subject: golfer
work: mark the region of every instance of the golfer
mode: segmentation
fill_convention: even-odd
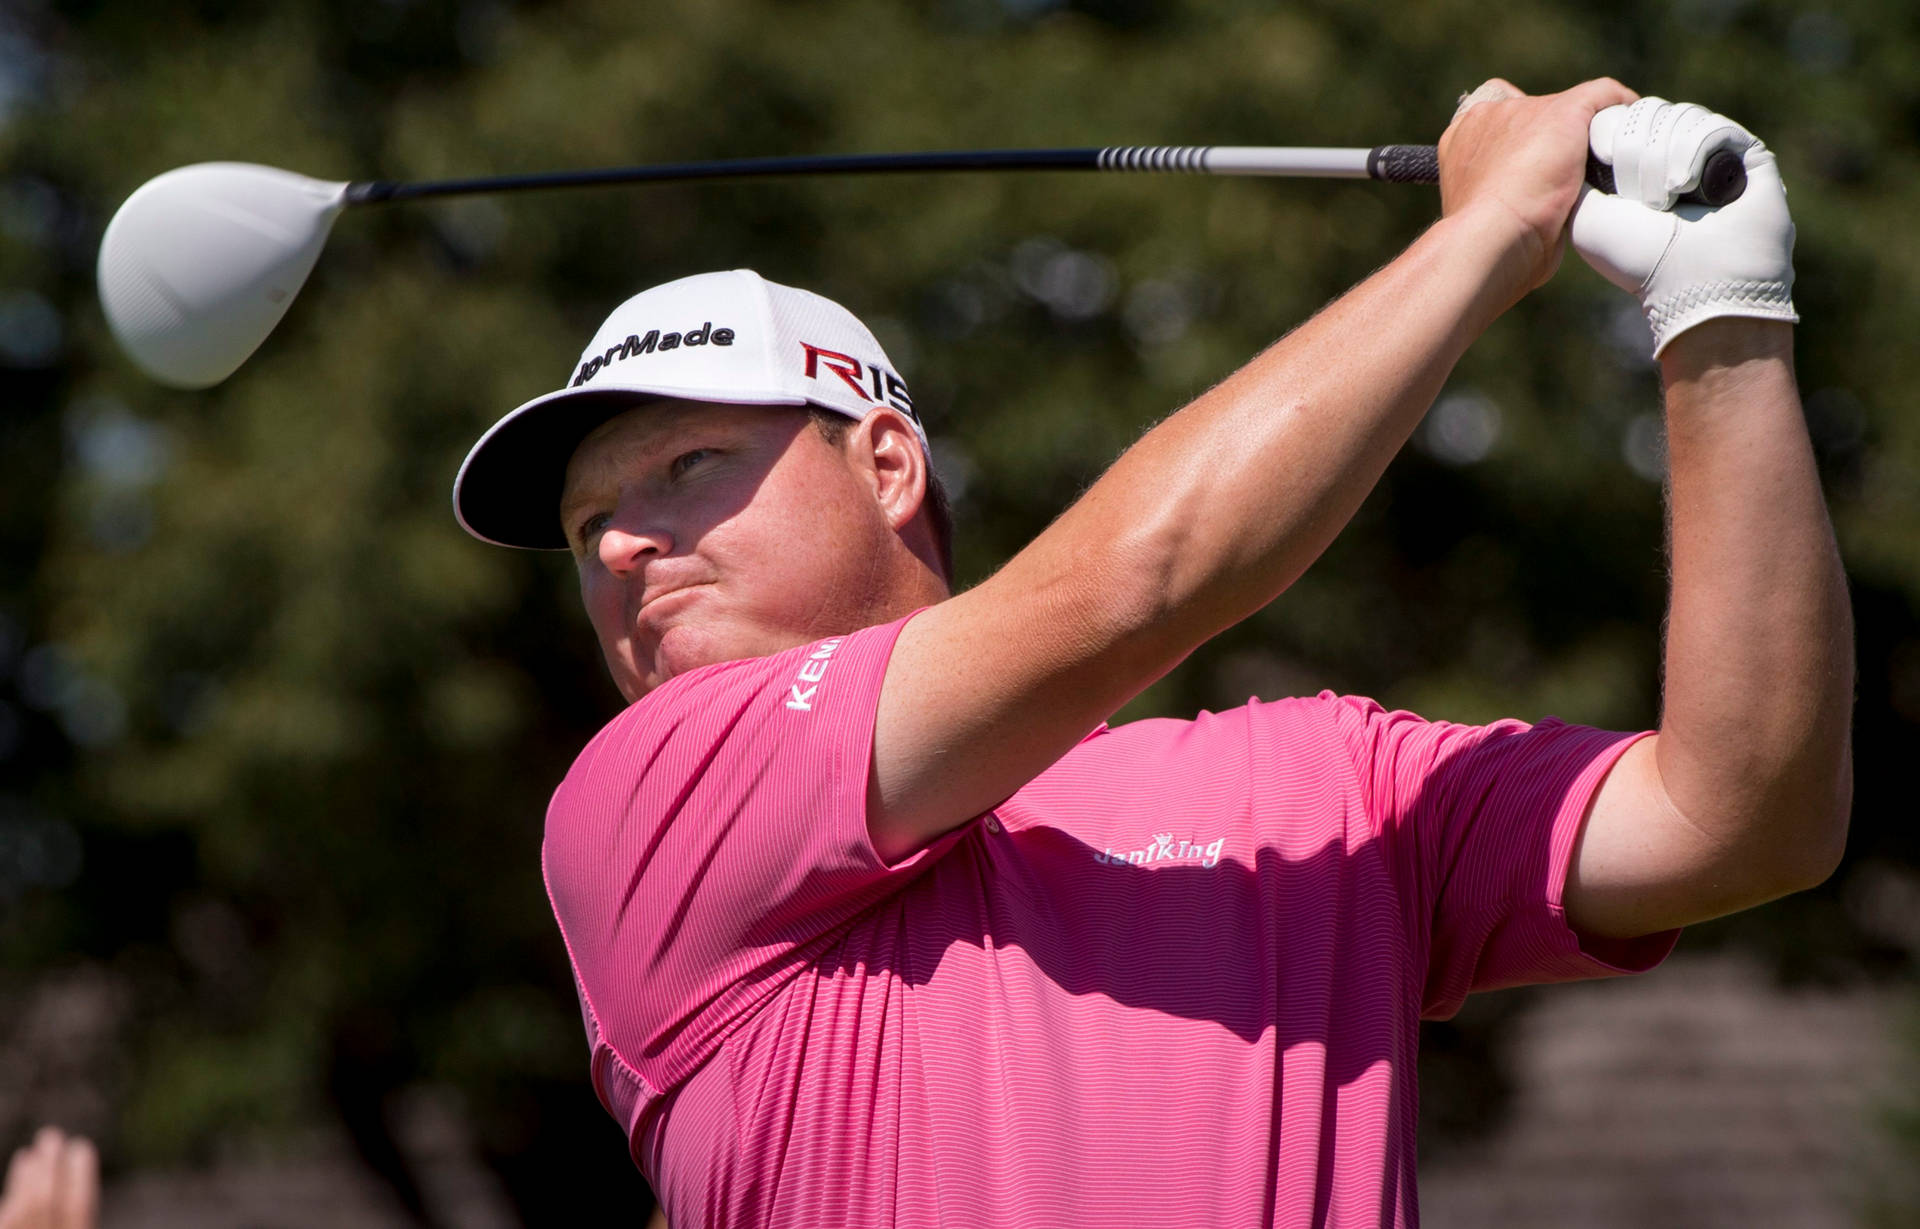
[[[948,536],[910,386],[864,327],[835,303],[740,271],[693,276],[637,295],[609,318],[559,391],[513,411],[474,447],[455,487],[461,523],[490,542],[572,549],[587,613],[627,706],[584,750],[552,800],[544,847],[545,880],[575,970],[596,1088],[675,1225],[824,1226],[1413,1225],[1418,1020],[1451,1016],[1471,991],[1643,971],[1672,949],[1678,929],[1819,883],[1837,863],[1849,812],[1850,612],[1791,371],[1791,225],[1771,153],[1731,120],[1600,81],[1539,98],[1495,80],[1469,94],[1440,142],[1442,217],[1396,259],[1137,442],[1043,534],[977,588],[951,593]],[[1111,728],[1103,721],[1208,639],[1279,596],[1347,522],[1478,334],[1555,270],[1570,237],[1590,262],[1643,299],[1662,367],[1670,448],[1672,585],[1659,730],[1630,735],[1561,724],[1442,725],[1333,693]],[[1709,154],[1725,147],[1745,160],[1746,193],[1721,209],[1673,205]],[[1582,191],[1589,142],[1615,168],[1619,197]]]

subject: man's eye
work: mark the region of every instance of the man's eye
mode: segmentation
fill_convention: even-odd
[[[709,450],[701,449],[695,449],[676,457],[670,465],[670,472],[673,477],[680,477],[700,461],[710,455]]]
[[[609,518],[606,513],[597,513],[583,520],[579,527],[579,536],[582,542],[588,541],[605,526]]]

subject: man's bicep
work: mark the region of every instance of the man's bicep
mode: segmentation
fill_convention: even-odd
[[[1594,795],[1568,873],[1564,905],[1569,922],[1581,933],[1608,938],[1630,938],[1685,926],[1748,908],[1784,894],[1765,874],[1764,852],[1723,846],[1687,818],[1672,801],[1660,777],[1657,734],[1642,739],[1622,754]]]
[[[917,615],[905,624],[889,660],[877,708],[868,798],[868,829],[876,851],[890,863],[997,805],[1034,778],[1165,668],[1122,642],[1072,594],[1045,586],[1024,589],[1007,572]]]

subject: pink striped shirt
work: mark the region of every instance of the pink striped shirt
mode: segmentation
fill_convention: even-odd
[[[717,665],[673,679],[614,720],[587,746],[552,801],[543,856],[550,896],[575,968],[597,1089],[675,1225],[1180,1226],[1414,1225],[1417,1020],[1451,1015],[1470,991],[1644,970],[1671,950],[1674,934],[1583,948],[1559,907],[1570,852],[1592,791],[1632,737],[1558,723],[1446,726],[1334,694],[1099,730],[997,809],[891,867],[868,842],[865,803],[877,692],[902,621],[768,657]]]

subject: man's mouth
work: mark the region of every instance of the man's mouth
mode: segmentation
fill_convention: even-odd
[[[705,586],[705,581],[675,586],[647,594],[643,598],[638,613],[643,614],[654,611],[658,603],[668,600],[671,609],[671,600]]]

